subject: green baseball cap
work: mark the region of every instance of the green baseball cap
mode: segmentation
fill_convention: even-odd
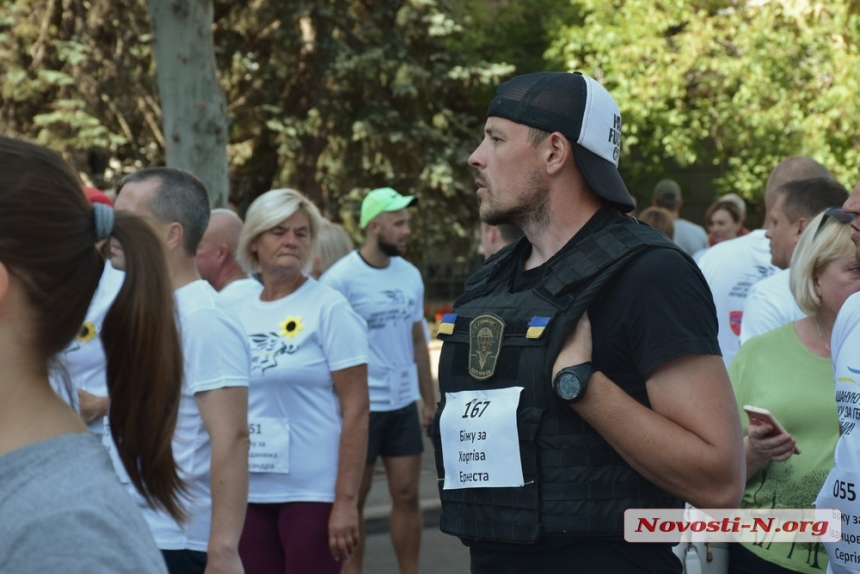
[[[389,187],[374,189],[365,198],[362,203],[361,209],[360,226],[362,229],[366,228],[370,221],[383,212],[392,212],[400,210],[413,205],[417,202],[416,196],[403,196],[393,189]]]

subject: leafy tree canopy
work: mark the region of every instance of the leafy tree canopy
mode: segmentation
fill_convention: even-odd
[[[621,168],[629,182],[657,179],[670,159],[681,166],[719,166],[724,174],[715,182],[719,192],[735,191],[750,199],[761,196],[769,171],[786,156],[798,154],[811,156],[826,165],[849,188],[855,183],[860,151],[855,119],[860,115],[860,79],[856,73],[860,59],[856,43],[860,26],[857,2],[794,0],[786,3],[769,0],[729,1],[572,0],[581,16],[572,23],[558,27],[548,57],[561,59],[568,70],[582,70],[605,84],[619,103],[624,119],[624,151]]]

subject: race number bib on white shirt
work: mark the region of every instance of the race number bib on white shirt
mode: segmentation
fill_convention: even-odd
[[[289,474],[289,422],[284,419],[261,417],[253,417],[249,422],[250,445],[249,458],[249,472]]]
[[[391,405],[398,405],[410,402],[414,394],[414,389],[418,388],[417,368],[415,363],[392,368],[388,372],[388,379],[391,391],[390,398]]]
[[[524,485],[519,446],[516,413],[522,386],[512,388],[481,391],[463,391],[455,393],[446,393],[446,404],[440,419],[440,427],[445,474],[444,489],[503,487],[520,487]]]
[[[826,480],[815,502],[816,508],[826,509],[831,508],[840,510],[842,514],[841,538],[839,542],[826,544],[829,560],[828,572],[835,574],[853,574],[860,571],[860,497],[860,474],[853,473],[837,467],[832,470]]]

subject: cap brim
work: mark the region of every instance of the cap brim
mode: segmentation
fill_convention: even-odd
[[[394,200],[385,208],[370,216],[366,220],[362,219],[360,222],[360,228],[365,229],[370,222],[381,213],[398,211],[402,209],[416,205],[418,201],[417,196],[400,196],[400,198]]]
[[[415,196],[402,196],[402,201],[400,200],[395,201],[390,205],[383,211],[389,212],[394,211],[398,211],[402,209],[416,205],[419,199]]]
[[[572,146],[577,165],[585,180],[595,193],[605,200],[614,204],[624,213],[634,210],[635,204],[615,165],[578,144]]]

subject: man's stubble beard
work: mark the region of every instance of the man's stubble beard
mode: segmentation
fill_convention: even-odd
[[[512,224],[523,230],[526,235],[535,235],[544,230],[549,225],[549,189],[538,172],[532,171],[527,183],[527,188],[516,196],[517,204],[504,210],[497,210],[489,209],[481,215],[481,220],[489,225]],[[482,202],[479,199],[479,209]]]
[[[404,255],[397,246],[391,243],[386,242],[382,238],[378,238],[377,241],[379,249],[388,257],[401,257]]]

